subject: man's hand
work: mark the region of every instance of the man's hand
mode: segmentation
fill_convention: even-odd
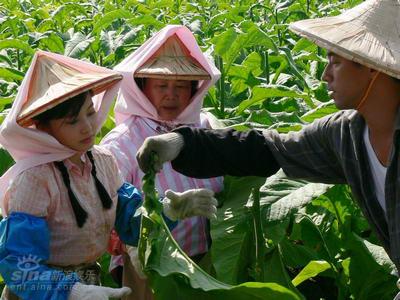
[[[139,166],[144,173],[146,173],[153,169],[157,172],[162,168],[163,163],[170,161],[176,158],[184,145],[184,140],[182,136],[178,133],[170,132],[172,133],[161,134],[163,135],[154,136],[146,138],[144,142],[138,151],[136,156]],[[151,164],[150,159],[152,151],[157,154],[158,159],[152,167]]]

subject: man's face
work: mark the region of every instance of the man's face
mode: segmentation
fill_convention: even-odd
[[[330,97],[334,100],[336,106],[340,109],[355,109],[362,98],[366,90],[371,79],[371,69],[332,53],[328,53],[328,63],[321,79],[327,82],[330,93]]]
[[[146,80],[143,92],[154,106],[156,109],[161,120],[170,121],[178,117],[181,112],[189,105],[191,98],[191,81],[181,80],[165,80],[148,78]]]

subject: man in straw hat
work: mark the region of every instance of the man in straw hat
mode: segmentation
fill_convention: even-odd
[[[279,134],[274,130],[241,132],[230,130],[217,131],[181,128],[171,133],[147,139],[137,155],[140,167],[145,171],[151,168],[148,158],[150,152],[157,152],[161,162],[171,161],[175,170],[192,177],[222,176],[226,174],[244,176],[248,175],[271,176],[281,167],[289,177],[306,179],[315,182],[349,184],[362,210],[396,267],[400,270],[400,195],[399,142],[400,116],[398,110],[400,102],[400,2],[396,0],[369,0],[337,16],[296,22],[290,25],[290,29],[328,50],[328,64],[323,75],[323,80],[327,81],[330,94],[341,111],[315,121],[298,132]]]
[[[178,25],[169,25],[155,34],[133,53],[114,68],[124,75],[116,104],[115,111],[117,127],[110,132],[102,141],[102,145],[111,150],[116,158],[124,178],[135,186],[140,187],[143,174],[139,168],[136,158],[136,153],[146,137],[153,136],[168,132],[172,129],[182,125],[193,127],[210,127],[208,114],[201,113],[203,99],[209,88],[218,80],[220,73],[211,61],[203,54],[190,30],[184,26]],[[209,223],[206,217],[197,216],[183,219],[172,227],[172,234],[181,247],[194,261],[199,262],[207,252],[210,246]],[[222,178],[196,179],[181,175],[173,170],[170,164],[166,164],[161,172],[157,175],[156,186],[160,196],[172,193],[167,190],[172,189],[182,192],[186,189],[208,188],[216,193],[223,188]],[[123,284],[132,288],[133,293],[125,298],[139,300],[152,299],[153,295],[146,282],[140,278],[142,268],[138,262],[136,248],[128,247],[127,251],[129,255],[124,254]],[[120,242],[114,236],[110,244],[115,254],[121,254]],[[114,269],[115,265],[121,265],[118,256],[114,256],[110,268]]]

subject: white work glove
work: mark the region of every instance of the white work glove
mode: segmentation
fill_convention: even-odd
[[[126,249],[130,259],[131,263],[133,266],[138,276],[142,279],[146,279],[147,278],[142,269],[142,265],[139,259],[138,254],[138,248],[136,247],[126,245]]]
[[[398,292],[393,300],[400,300],[400,292]],[[396,283],[398,289],[400,289],[400,278],[399,278]]]
[[[68,300],[109,300],[110,297],[115,298],[120,298],[131,293],[131,289],[127,287],[118,288],[114,288],[104,287],[93,285],[86,285],[78,282],[73,285]]]
[[[212,218],[216,219],[216,207],[218,203],[214,196],[214,192],[208,189],[191,189],[181,193],[170,191],[172,190],[167,190],[165,194],[166,197],[163,200],[163,210],[165,215],[172,220],[179,220],[190,217],[195,216],[202,216],[206,217],[210,219]]]
[[[152,166],[150,164],[150,156],[152,152],[156,152],[158,159],[153,166],[155,171],[158,172],[162,167],[163,163],[170,161],[176,158],[183,147],[184,141],[182,135],[172,132],[170,133],[163,134],[146,138],[144,142],[137,152],[136,156],[139,166],[144,173],[150,172]]]

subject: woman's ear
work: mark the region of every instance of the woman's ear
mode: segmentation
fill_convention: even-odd
[[[34,124],[37,129],[39,130],[47,133],[50,134],[50,131],[48,125],[42,122],[36,121],[38,120],[34,120]]]

